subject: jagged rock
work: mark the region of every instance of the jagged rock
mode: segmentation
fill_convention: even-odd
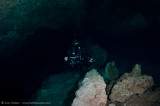
[[[103,79],[95,69],[94,69],[90,71],[85,75],[85,77],[81,83],[80,85],[81,85],[79,89],[76,92],[76,96],[74,100],[73,101],[72,106],[105,106],[107,102],[107,96],[105,91],[106,85]]]
[[[133,67],[133,68],[131,72],[130,73],[126,73],[122,75],[119,79],[115,80],[112,80],[107,86],[106,90],[107,94],[110,94],[111,90],[115,83],[116,83],[123,80],[124,79],[126,79],[128,77],[133,77],[134,75],[134,77],[142,75],[141,74],[141,65],[137,64]],[[109,71],[113,74],[110,75],[119,76],[118,75],[118,73],[117,71],[116,73],[117,69],[115,65],[115,63],[112,63],[115,68],[112,68],[116,70],[113,72],[113,73],[111,72],[113,71]],[[110,65],[105,66],[107,67],[105,70],[105,74],[103,74],[104,76],[103,76],[105,80],[106,78],[106,76],[105,75],[109,75],[108,72],[108,66]],[[107,64],[112,64],[110,63],[109,63]],[[114,75],[115,74],[117,75]]]
[[[134,77],[142,75],[141,74],[141,65],[137,64],[133,67],[133,68],[131,72],[130,73],[126,73],[121,76],[118,80],[119,81],[124,79],[128,77]]]
[[[141,74],[141,65],[137,64],[133,67],[133,68],[131,72],[130,73],[126,73],[122,75],[119,79],[115,80],[113,80],[107,85],[106,92],[108,95],[111,93],[111,90],[114,85],[115,84],[120,81],[122,81],[122,80],[127,78],[128,77],[134,77],[142,75]],[[104,77],[105,79],[105,76]]]
[[[160,106],[160,91],[151,91],[147,92],[141,95],[135,95],[130,98],[130,99],[125,102],[126,106]]]
[[[43,82],[41,87],[35,94],[30,101],[31,102],[41,102],[48,103],[45,105],[60,106],[67,105],[65,106],[71,105],[72,101],[74,97],[74,90],[73,90],[76,84],[79,79],[80,75],[78,74],[70,73],[66,73],[68,74],[59,74],[52,76],[51,76]],[[34,106],[41,106],[41,105],[43,106],[44,104],[37,104],[37,105],[35,104]]]
[[[119,73],[114,61],[107,63],[106,67],[105,68],[104,79],[113,80],[115,80],[119,75]]]
[[[132,96],[132,95],[137,94],[143,94],[145,90],[146,91],[149,88],[154,85],[153,78],[150,76],[149,76],[143,75],[145,76],[140,76],[134,77],[136,76],[131,77],[127,77],[127,78],[122,80],[122,81],[117,82],[113,87],[111,93],[112,94],[108,97],[110,98],[112,102],[118,101],[119,102],[124,102]]]
[[[137,64],[136,64],[132,70],[130,74],[130,76],[140,76],[141,74],[141,65]]]

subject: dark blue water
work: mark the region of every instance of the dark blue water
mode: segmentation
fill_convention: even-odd
[[[4,59],[0,60],[1,67],[0,68],[1,72],[0,77],[1,88],[0,93],[0,98],[3,100],[11,100],[9,101],[18,100],[23,100],[32,96],[32,95],[40,86],[43,80],[52,75],[66,71],[65,70],[63,58],[66,54],[68,48],[75,37],[75,31],[66,28],[59,30],[54,30],[46,28],[38,28],[28,39],[18,51]],[[160,47],[159,26],[154,22],[152,26],[147,29],[124,35],[119,34],[111,32],[107,34],[95,30],[94,32],[93,27],[86,29],[82,29],[81,31],[77,31],[78,33],[76,37],[80,40],[83,40],[89,37],[93,42],[98,44],[106,50],[108,51],[108,61],[115,60],[119,69],[123,72],[127,71],[131,71],[134,64],[138,63],[142,65],[142,73],[152,75],[154,78],[156,86],[160,86],[159,74],[160,68],[160,54]]]

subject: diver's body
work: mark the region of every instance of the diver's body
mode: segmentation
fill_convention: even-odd
[[[93,58],[89,57],[89,56],[85,51],[83,48],[82,49],[78,41],[76,40],[74,40],[71,47],[68,51],[66,57],[64,57],[64,59],[66,62],[71,68],[80,69],[83,67],[89,67],[92,62],[93,62]]]

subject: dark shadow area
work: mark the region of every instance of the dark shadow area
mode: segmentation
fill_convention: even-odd
[[[0,98],[2,98],[2,100],[7,100],[11,101],[16,100],[23,99],[27,97],[32,95],[40,86],[43,80],[50,76],[54,74],[60,73],[64,71],[64,63],[63,58],[68,47],[73,38],[67,36],[73,36],[73,33],[68,31],[68,32],[56,30],[53,30],[45,28],[39,28],[33,33],[32,38],[28,39],[22,47],[12,55],[10,55],[6,60],[6,58],[0,61],[1,66],[0,68],[1,72],[0,79],[0,83],[2,84],[0,94]]]

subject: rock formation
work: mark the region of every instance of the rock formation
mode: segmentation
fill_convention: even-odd
[[[115,80],[119,75],[119,73],[114,61],[113,61],[109,63],[108,62],[105,68],[104,78],[110,80]]]
[[[147,92],[143,94],[139,95],[135,95],[130,98],[130,99],[125,102],[126,106],[159,106],[160,104],[160,91],[151,91]]]
[[[137,94],[142,94],[149,88],[154,85],[153,78],[150,76],[145,75],[141,76],[140,77],[141,72],[140,65],[135,65],[135,66],[132,71],[131,73],[126,73],[119,78],[121,79],[117,80],[117,82],[113,87],[111,91],[111,95],[108,97],[110,98],[112,102],[118,101],[119,102],[124,102],[129,99],[132,95]]]
[[[160,91],[158,87],[155,91],[153,91],[149,88],[154,85],[153,79],[151,76],[143,75],[141,75],[141,68],[139,64],[136,64],[130,73],[126,73],[119,79],[115,81],[111,81],[109,85],[107,85],[107,89],[103,78],[100,75],[97,71],[97,70],[93,69],[86,73],[85,77],[79,82],[79,88],[76,92],[77,87],[75,86],[78,81],[80,77],[79,75],[74,73],[62,74],[58,74],[50,77],[42,83],[42,87],[41,87],[30,101],[31,102],[35,101],[36,102],[40,102],[49,103],[45,105],[62,106],[70,106],[68,105],[77,106],[159,106],[160,102]],[[109,94],[109,98],[107,98],[108,96]]]
[[[133,68],[131,72],[130,73],[126,73],[121,76],[118,80],[119,81],[124,79],[128,77],[134,77],[142,75],[141,74],[141,65],[137,64],[133,67]]]
[[[144,75],[146,76],[133,77],[129,77],[123,80],[121,81],[123,82],[117,82],[112,89],[112,91],[110,97],[111,101],[113,102],[115,101],[122,102],[126,101],[130,97],[135,94],[143,94],[146,90],[152,86],[153,86],[153,78],[150,76],[148,76]]]
[[[107,98],[106,91],[105,92],[106,85],[103,79],[95,69],[94,69],[90,71],[85,75],[85,76],[81,83],[80,82],[80,87],[76,92],[76,96],[74,100],[73,101],[72,106],[105,106],[107,102]]]

